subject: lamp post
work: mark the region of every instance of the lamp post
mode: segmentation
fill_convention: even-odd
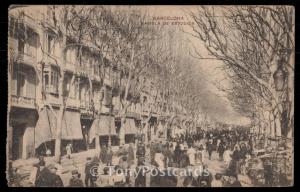
[[[111,125],[112,117],[113,113],[112,115],[113,111],[113,105],[111,100],[110,104],[110,108],[109,121],[109,132],[108,145],[109,149],[111,146]],[[112,89],[111,91],[111,98],[112,96]]]

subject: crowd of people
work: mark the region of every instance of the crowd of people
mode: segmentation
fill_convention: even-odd
[[[157,186],[164,187],[229,187],[258,186],[260,179],[265,186],[272,186],[274,182],[272,167],[272,162],[268,159],[262,160],[253,153],[254,147],[249,133],[245,130],[216,130],[212,131],[202,131],[195,134],[189,134],[167,140],[153,141],[146,145],[141,139],[135,144],[130,142],[129,146],[121,145],[117,151],[113,152],[111,147],[102,146],[99,156],[87,157],[83,174],[85,178],[81,178],[81,174],[78,169],[70,171],[70,179],[67,186],[74,187],[116,187],[120,186],[135,187]],[[57,166],[50,164],[47,167],[43,156],[41,156],[38,163],[34,165],[35,169],[32,180],[35,187],[59,187],[64,186],[61,177],[61,173],[57,173]],[[224,171],[212,174],[210,170],[214,167],[208,167],[208,161],[219,161],[224,167]],[[177,175],[167,170],[194,170],[201,167],[202,172],[197,174]],[[67,158],[71,158],[71,152],[68,152]],[[128,172],[131,170],[135,170],[134,174]],[[153,175],[154,170],[157,174]],[[147,177],[149,181],[147,186]],[[90,171],[95,168],[96,166],[96,170]]]

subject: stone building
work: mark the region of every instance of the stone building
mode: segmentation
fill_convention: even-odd
[[[42,9],[29,7],[10,11],[9,16],[9,35],[8,39],[9,49],[9,95],[8,124],[8,153],[10,159],[28,158],[46,152],[49,148],[54,156],[54,144],[56,136],[56,115],[60,107],[58,94],[59,84],[59,68],[56,62],[61,62],[62,55],[54,38],[50,21]],[[121,108],[119,94],[114,94],[122,85],[121,71],[113,65],[108,58],[104,58],[104,64],[100,60],[101,54],[88,49],[83,50],[80,62],[76,56],[76,49],[69,49],[66,53],[65,76],[63,84],[67,96],[63,118],[61,138],[62,142],[61,148],[63,153],[65,146],[69,143],[73,144],[74,151],[86,150],[92,147],[96,147],[107,142],[109,134],[111,136],[113,146],[118,144],[118,134],[120,127],[120,118],[117,113]],[[147,101],[153,96],[145,89],[141,101],[133,104],[129,109],[125,125],[126,142],[134,141],[135,137],[141,130],[141,120],[147,116],[148,107],[141,107],[147,105]],[[155,109],[151,118],[152,126],[158,123],[158,110]],[[72,36],[66,39],[72,41]],[[105,76],[100,78],[100,72]],[[89,89],[92,83],[92,93]]]

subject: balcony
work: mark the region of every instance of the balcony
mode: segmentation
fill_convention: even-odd
[[[66,107],[77,109],[80,107],[80,101],[76,99],[72,98],[68,98],[67,101],[66,105],[68,106]]]
[[[81,75],[86,77],[89,76],[89,69],[85,66],[76,66],[76,72],[80,74]]]
[[[29,98],[21,96],[12,95],[11,98],[12,106],[26,108],[34,109],[36,108],[35,99],[33,98]]]
[[[55,106],[59,106],[59,104],[60,106],[58,97],[52,94],[48,93],[46,97],[47,98],[47,102],[48,102],[53,105]]]
[[[95,112],[91,109],[93,108],[91,104],[90,103],[90,102],[82,100],[80,102],[80,109],[82,110],[80,110],[82,117],[87,118],[92,118],[92,117],[94,113]]]
[[[140,119],[140,114],[139,114],[135,112],[127,112],[127,117],[135,118],[136,119]]]
[[[22,63],[33,67],[35,66],[37,61],[36,54],[36,48],[31,46],[27,46],[30,47],[28,51],[22,51],[18,53],[16,60],[17,63]]]

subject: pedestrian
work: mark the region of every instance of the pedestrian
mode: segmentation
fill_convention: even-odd
[[[211,160],[211,158],[213,150],[213,146],[212,141],[209,141],[207,144],[206,149],[208,153],[209,157],[209,160]]]
[[[144,163],[144,159],[140,158],[137,165],[135,173],[136,174],[135,177],[135,187],[146,187],[146,172]]]
[[[103,146],[100,152],[99,157],[102,163],[106,165],[108,163],[107,160],[107,149],[106,145],[103,145]]]
[[[237,177],[233,176],[230,176],[229,179],[229,186],[227,187],[242,187],[241,183],[238,181]]]
[[[263,165],[264,167],[264,171],[265,185],[268,186],[272,186],[273,182],[273,175],[272,166],[272,162],[268,159],[266,159]]]
[[[137,159],[141,157],[144,157],[145,155],[145,145],[141,142],[140,141],[137,148],[136,155]]]
[[[192,145],[190,145],[188,150],[187,153],[187,154],[189,158],[190,165],[193,166],[196,164],[195,161],[195,157],[196,151]]]
[[[92,161],[92,158],[91,157],[87,157],[86,159],[87,161],[85,165],[85,186],[88,187],[94,187],[94,179],[92,173],[92,172],[95,173],[95,169],[94,171],[95,168],[93,167],[94,165]]]
[[[79,170],[72,170],[71,175],[72,173],[72,177],[69,182],[69,187],[83,187],[84,185],[83,186],[83,181],[80,179],[81,175],[78,171]]]
[[[169,146],[169,144],[166,144],[164,150],[165,163],[165,167],[171,167],[173,164],[173,155],[172,151]]]
[[[128,155],[127,159],[128,163],[132,161],[132,159],[133,161],[135,157],[134,156],[134,144],[132,143],[130,143],[128,149]]]
[[[227,169],[231,160],[231,151],[229,147],[226,147],[226,149],[223,154],[223,158],[224,162],[227,167]]]
[[[50,174],[50,171],[43,163],[39,166],[41,166],[41,170],[37,176],[35,182],[35,186],[38,187],[47,187],[48,185],[48,178]]]
[[[103,174],[100,174],[96,182],[97,188],[98,186],[101,187],[108,187],[113,186],[113,182],[111,178],[109,167],[104,167],[103,170]]]
[[[208,167],[207,165],[203,165],[203,172],[200,174],[198,182],[200,185],[200,187],[211,187],[211,184],[213,179],[212,174],[208,171]]]
[[[165,166],[164,165],[164,156],[161,151],[159,148],[155,154],[154,160],[159,170],[164,170]]]
[[[177,168],[179,165],[181,155],[182,151],[180,148],[180,146],[178,142],[177,142],[174,152],[174,158],[175,162],[174,163]]]
[[[127,177],[128,179],[128,186],[131,187],[135,187],[135,177],[134,172],[136,168],[135,161],[133,160],[132,159],[129,163],[129,168]]]
[[[63,183],[61,178],[60,176],[56,174],[57,170],[57,166],[56,168],[53,164],[51,164],[46,168],[50,171],[48,172],[44,172],[47,173],[41,176],[44,177],[43,180],[44,184],[43,182],[42,187],[63,187]],[[46,170],[45,168],[44,170]]]
[[[187,154],[187,150],[186,147],[183,151],[183,152],[180,157],[179,167],[181,168],[185,168],[190,165],[189,156]]]
[[[117,167],[116,165],[113,173],[111,177],[112,179],[113,186],[118,187],[124,187],[126,182],[126,180],[125,176],[124,171],[121,167],[117,165]]]
[[[118,166],[125,171],[126,169],[127,171],[128,165],[127,160],[127,156],[122,156],[119,160]]]
[[[113,155],[112,148],[110,147],[108,147],[107,152],[106,159],[105,157],[106,161],[106,165],[112,165],[112,161]]]
[[[225,149],[224,143],[222,142],[221,141],[218,147],[219,159],[222,160],[223,160],[223,156]]]
[[[212,182],[211,183],[211,187],[223,187],[222,176],[221,174],[217,173],[214,178]]]
[[[30,181],[31,183],[37,185],[35,184],[37,179],[38,178],[39,178],[41,172],[45,167],[45,160],[44,162],[43,158],[38,158],[41,160],[38,163],[34,165],[34,168],[31,172],[30,177]]]
[[[70,159],[71,158],[72,150],[72,144],[68,143],[70,144],[67,144],[66,149],[67,154],[67,158]]]

